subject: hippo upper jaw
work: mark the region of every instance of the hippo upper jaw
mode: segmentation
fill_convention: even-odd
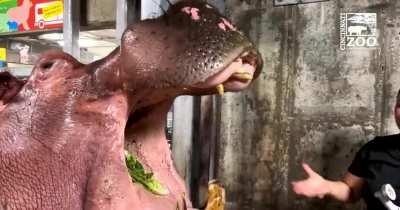
[[[137,110],[145,109],[164,102],[172,100],[181,95],[189,95],[196,96],[216,94],[222,95],[226,92],[237,92],[246,89],[259,75],[263,64],[259,53],[253,50],[245,51],[234,58],[231,63],[228,63],[223,67],[214,71],[216,73],[204,79],[204,81],[191,84],[165,88],[144,88],[139,91],[131,90],[128,91],[131,99],[131,109],[130,114],[132,117]]]

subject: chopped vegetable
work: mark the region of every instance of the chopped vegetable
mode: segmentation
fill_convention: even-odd
[[[153,173],[149,172],[146,172],[142,164],[138,161],[136,157],[127,151],[125,149],[125,160],[128,170],[133,182],[136,182],[142,185],[147,189],[153,193],[159,195],[165,195],[169,194],[169,190],[165,187],[157,180],[154,178]]]

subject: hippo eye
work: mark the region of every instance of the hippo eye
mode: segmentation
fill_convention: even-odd
[[[41,68],[46,69],[48,69],[52,67],[54,63],[53,61],[47,61],[41,64]]]

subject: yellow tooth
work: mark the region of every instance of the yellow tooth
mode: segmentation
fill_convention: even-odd
[[[235,75],[234,73],[235,77],[243,80],[250,80],[254,78],[249,74],[247,73],[235,73]]]
[[[236,72],[235,70],[235,73],[246,73],[246,72],[243,68],[239,68]]]
[[[223,84],[220,84],[216,86],[216,87],[218,94],[222,96],[224,93],[224,88]]]

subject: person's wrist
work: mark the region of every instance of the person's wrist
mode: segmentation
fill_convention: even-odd
[[[328,180],[324,179],[323,180],[324,185],[325,193],[324,191],[324,196],[331,196],[333,191],[333,183]]]

